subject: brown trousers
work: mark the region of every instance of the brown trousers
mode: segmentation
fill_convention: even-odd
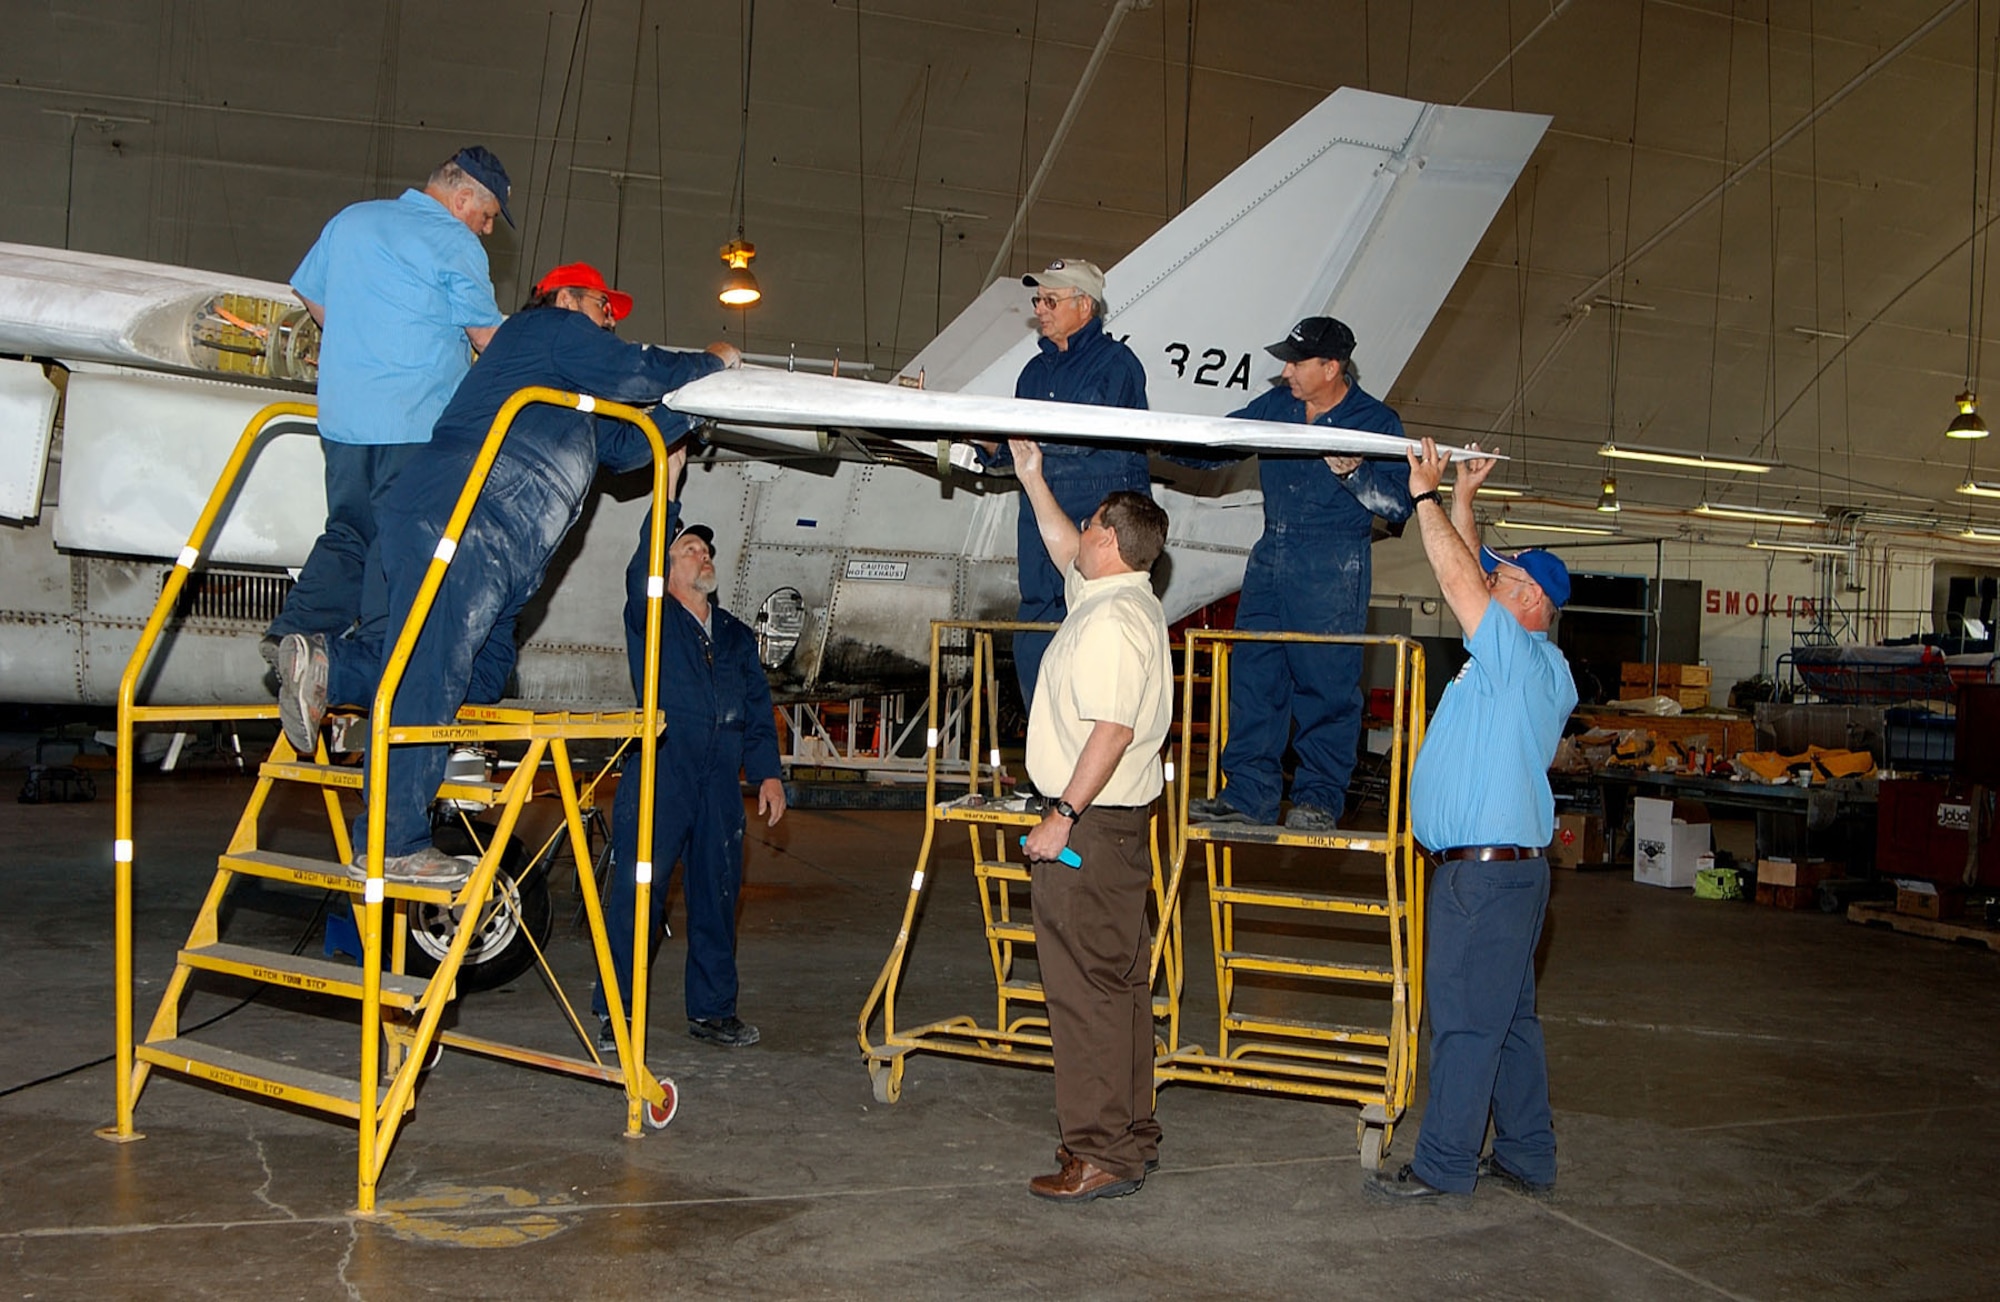
[[[1146,1161],[1157,1157],[1160,1129],[1154,1117],[1154,1031],[1149,971],[1150,941],[1147,907],[1151,886],[1149,808],[1083,810],[1068,843],[1082,861],[1081,869],[1046,860],[1032,866],[1032,907],[1038,959],[1053,1043],[1056,1107],[1062,1140],[1071,1153],[1123,1179],[1142,1178]]]

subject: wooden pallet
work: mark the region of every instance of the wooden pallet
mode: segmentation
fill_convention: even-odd
[[[2000,928],[1969,922],[1944,922],[1897,913],[1892,905],[1879,902],[1856,902],[1848,906],[1847,915],[1850,921],[1875,926],[1885,926],[1906,934],[1982,946],[2000,954]]]

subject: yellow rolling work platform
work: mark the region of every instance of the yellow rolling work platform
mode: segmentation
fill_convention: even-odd
[[[1410,829],[1409,778],[1424,727],[1423,649],[1410,638],[1191,630],[1186,639],[1180,728],[1184,788],[1175,806],[1178,852],[1171,877],[1180,881],[1188,855],[1201,854],[1206,870],[1218,1012],[1214,1044],[1168,1042],[1155,1067],[1157,1079],[1351,1102],[1360,1106],[1356,1137],[1364,1167],[1377,1169],[1414,1091],[1422,1001],[1423,865]],[[1210,796],[1220,793],[1220,754],[1227,737],[1231,650],[1251,640],[1359,644],[1385,648],[1394,659],[1393,721],[1388,745],[1384,829],[1302,833],[1275,826],[1188,823],[1188,792],[1201,785]],[[1205,764],[1205,783],[1194,780],[1196,762]],[[1207,700],[1198,704],[1197,687],[1206,685]]]
[[[390,708],[413,647],[508,428],[523,407],[536,402],[577,408],[640,426],[654,446],[654,502],[665,502],[667,452],[651,419],[633,407],[540,387],[517,391],[498,413],[385,666],[370,717],[367,877],[347,874],[354,855],[338,793],[362,789],[362,771],[329,765],[323,738],[314,757],[299,756],[281,733],[240,818],[143,1039],[135,1036],[133,920],[138,863],[134,824],[134,732],[141,723],[277,719],[276,704],[192,707],[137,703],[138,687],[172,612],[260,438],[274,421],[316,415],[312,405],[279,402],[261,410],[247,426],[163,589],[120,683],[114,857],[117,1048],[116,1121],[97,1133],[118,1142],[140,1139],[133,1113],[151,1072],[159,1068],[260,1097],[353,1120],[358,1125],[357,1210],[372,1212],[379,1178],[402,1121],[415,1109],[424,1074],[445,1046],[619,1086],[626,1096],[626,1134],[666,1126],[677,1108],[676,1088],[644,1067],[649,865],[639,865],[635,923],[633,1006],[629,1019],[620,1005],[584,821],[589,796],[580,793],[568,745],[586,738],[606,750],[642,743],[639,844],[650,844],[658,711],[656,665],[665,542],[657,528],[651,540],[646,689],[642,708],[599,712],[549,711],[523,706],[466,706],[452,725],[391,728]],[[586,1058],[493,1041],[440,1027],[470,942],[492,910],[519,907],[501,857],[545,761],[551,763],[582,899],[618,1042],[616,1061],[604,1062],[545,959],[536,954]],[[439,796],[497,810],[497,823],[466,883],[456,888],[387,881],[381,876],[385,807],[382,797],[389,746],[440,742],[517,747],[520,761],[504,783],[446,781]],[[183,1000],[205,972],[356,1001],[360,1006],[359,1069],[345,1075],[296,1065],[282,1043],[267,1057],[198,1043],[181,1029]],[[222,935],[229,888],[241,878],[261,878],[352,896],[364,954],[357,968],[234,944]],[[315,785],[323,796],[332,850],[328,859],[274,852],[260,844],[260,820],[278,783]],[[417,903],[455,910],[462,919],[446,953],[428,979],[405,973],[409,907]]]
[[[895,942],[858,1016],[857,1035],[877,1101],[892,1104],[899,1099],[908,1054],[928,1052],[1014,1065],[1050,1067],[1052,1059],[1044,996],[1039,980],[1025,974],[1024,951],[1032,951],[1034,935],[1027,894],[1031,871],[1018,855],[1018,841],[1042,816],[1006,793],[995,734],[998,700],[994,637],[1022,631],[1050,631],[1056,624],[933,621],[931,641],[926,772],[926,825]],[[983,1024],[975,1014],[960,1014],[906,1026],[899,1024],[899,995],[908,967],[912,940],[929,891],[949,861],[939,835],[954,826],[964,828],[995,992],[994,1020]],[[1177,1033],[1183,973],[1178,855],[1170,844],[1164,860],[1158,838],[1163,819],[1155,815],[1152,858],[1153,936],[1150,960],[1155,1018],[1166,1022],[1169,1043]],[[967,751],[971,765],[962,796],[941,789],[939,743],[943,704],[947,691],[962,681],[971,683]],[[1170,762],[1166,797],[1171,808],[1175,790]],[[1165,861],[1176,865],[1173,877],[1162,875]]]

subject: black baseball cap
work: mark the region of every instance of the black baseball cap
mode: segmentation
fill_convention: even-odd
[[[704,524],[697,523],[685,525],[675,537],[674,541],[678,541],[679,537],[690,533],[702,540],[707,547],[711,558],[716,554],[713,528]]]
[[[516,226],[508,207],[511,184],[508,174],[497,156],[483,146],[475,145],[461,149],[451,161],[494,195],[500,206],[501,214],[511,228]]]
[[[1337,319],[1322,316],[1305,318],[1294,327],[1285,339],[1267,347],[1267,352],[1282,361],[1290,363],[1313,358],[1347,361],[1351,359],[1356,343],[1355,336],[1349,327]]]

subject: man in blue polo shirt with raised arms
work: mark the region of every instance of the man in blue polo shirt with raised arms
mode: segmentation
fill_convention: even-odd
[[[1472,503],[1495,461],[1482,457],[1460,463],[1449,511],[1437,491],[1449,459],[1428,438],[1408,455],[1411,498],[1426,552],[1470,657],[1441,699],[1414,764],[1410,799],[1414,834],[1434,862],[1426,916],[1425,1015],[1431,1027],[1429,1094],[1412,1162],[1395,1172],[1370,1172],[1370,1191],[1407,1200],[1470,1192],[1484,1176],[1537,1196],[1554,1189],[1556,1161],[1543,1033],[1537,1014],[1534,960],[1551,883],[1546,855],[1555,819],[1547,771],[1577,696],[1570,668],[1548,632],[1570,592],[1569,571],[1553,553],[1537,549],[1503,557],[1481,546]],[[1493,1150],[1481,1157],[1490,1118]]]
[[[363,587],[380,581],[369,558],[376,539],[377,506],[414,449],[428,443],[432,428],[469,370],[472,350],[484,348],[503,318],[496,303],[482,238],[508,213],[509,177],[498,159],[482,146],[470,146],[436,167],[422,190],[406,190],[398,199],[357,202],[333,216],[290,280],[293,288],[323,330],[319,361],[319,425],[325,462],[326,522],[279,615],[268,628],[261,650],[275,670],[279,643],[287,633],[339,635],[350,629],[365,607]]]

